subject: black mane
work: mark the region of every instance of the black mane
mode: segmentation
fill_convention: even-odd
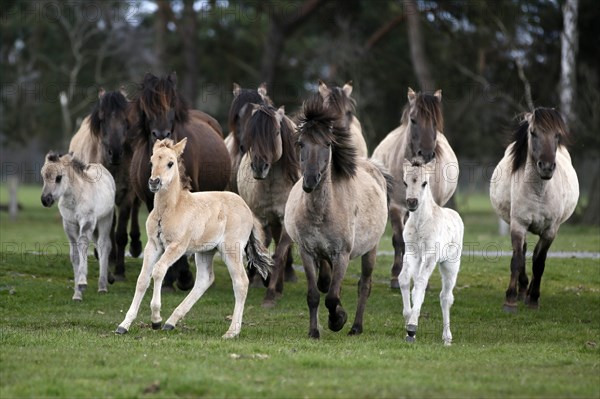
[[[333,176],[340,178],[349,178],[355,176],[357,164],[357,152],[355,147],[352,142],[350,133],[347,127],[342,124],[336,111],[331,107],[325,108],[324,104],[320,95],[315,94],[303,103],[302,112],[300,116],[299,123],[298,132],[301,136],[306,137],[313,142],[323,144],[327,142],[332,142],[332,160],[331,160]]]
[[[113,91],[111,92],[106,92],[95,105],[91,113],[90,120],[90,129],[92,134],[98,137],[101,137],[101,127],[102,119],[106,118],[113,114],[117,115],[122,114],[126,118],[128,102],[124,95],[118,91]]]

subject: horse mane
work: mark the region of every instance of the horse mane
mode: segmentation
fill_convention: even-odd
[[[268,96],[262,97],[258,91],[259,90],[251,89],[245,89],[241,88],[237,96],[234,97],[229,110],[228,121],[229,132],[236,132],[236,125],[240,117],[240,113],[243,107],[251,103],[260,104],[273,105],[271,100]],[[237,134],[233,134],[233,150],[237,156],[239,152],[240,142]]]
[[[89,165],[84,162],[80,159],[74,156],[73,153],[65,154],[61,154],[55,151],[49,151],[46,157],[46,162],[57,163],[61,162],[61,158],[66,155],[70,155],[71,159],[68,163],[78,175],[83,176],[85,175],[85,171],[88,169]]]
[[[433,95],[419,92],[416,96],[414,107],[416,107],[419,115],[422,115],[428,122],[431,121],[434,125],[437,131],[441,132],[443,135],[444,127],[444,121],[441,102],[438,98]],[[401,120],[401,125],[409,126],[410,118],[410,112],[411,108],[410,103],[407,103],[403,110]],[[436,141],[436,146],[434,151],[437,159],[441,158],[443,154],[443,151],[440,145],[439,146]],[[410,140],[409,136],[406,140]]]
[[[140,116],[138,121],[139,127],[137,136],[144,141],[149,141],[149,133],[146,128],[146,118],[152,119],[164,114],[173,109],[175,114],[174,116],[176,124],[184,124],[188,122],[189,118],[189,110],[188,105],[184,98],[179,95],[176,90],[176,82],[170,76],[166,77],[159,77],[147,72],[142,83],[139,94],[133,102],[134,106],[133,108]]]
[[[252,116],[248,119],[247,131],[245,135],[242,139],[243,146],[248,149],[252,148],[252,152],[260,156],[265,156],[275,152],[274,144],[271,136],[276,130],[276,126],[277,122],[276,117],[277,109],[270,105],[263,104],[259,106]],[[294,130],[290,120],[285,116],[280,123],[280,132],[282,143],[282,156],[280,160],[285,174],[294,184],[299,178],[299,164],[297,152],[294,143]]]
[[[120,113],[127,114],[127,108],[128,102],[124,95],[119,91],[112,91],[104,94],[94,106],[90,118],[90,130],[92,134],[97,137],[101,137],[101,124],[102,120],[101,113],[104,119],[113,113],[121,114]]]
[[[534,130],[539,133],[544,134],[559,132],[559,146],[564,146],[568,145],[570,141],[566,126],[559,112],[552,108],[538,107],[532,112],[531,122]],[[524,117],[512,134],[511,140],[514,144],[510,152],[512,159],[512,169],[513,173],[523,167],[526,163],[528,155],[528,137],[530,124]]]
[[[357,151],[352,142],[350,133],[348,128],[341,124],[338,116],[335,110],[331,107],[325,107],[320,95],[316,94],[304,101],[302,108],[302,113],[299,120],[298,133],[312,141],[319,144],[332,143],[332,158],[331,162],[333,175],[338,178],[349,178],[355,176],[357,165]]]
[[[178,169],[180,180],[182,187],[182,189],[191,191],[192,189],[191,179],[186,172],[184,161],[182,155],[177,157],[178,163]],[[169,139],[165,139],[156,143],[158,143],[158,148],[164,147],[175,151],[175,144],[176,144],[173,140]]]

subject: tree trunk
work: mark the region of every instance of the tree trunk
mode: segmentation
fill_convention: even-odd
[[[572,128],[572,121],[575,119],[573,113],[573,102],[576,92],[576,57],[578,45],[578,31],[577,27],[578,11],[578,0],[566,0],[563,9],[563,31],[561,35],[561,73],[559,90],[560,92],[560,110],[568,127]]]
[[[596,174],[593,181],[591,189],[589,193],[589,199],[588,204],[584,212],[582,221],[587,224],[600,225],[600,174]]]
[[[183,96],[189,101],[191,106],[194,108],[198,94],[198,73],[197,50],[197,15],[193,8],[194,0],[185,0],[183,10],[181,36],[183,47],[185,67],[181,89]]]
[[[165,68],[165,64],[167,48],[166,50],[167,25],[169,21],[169,17],[172,12],[170,8],[170,3],[166,0],[161,0],[157,2],[158,9],[155,16],[154,27],[155,36],[154,49],[155,60],[154,65],[155,70],[160,73],[166,73]]]
[[[285,40],[300,26],[324,3],[323,0],[306,0],[296,12],[287,12],[282,16],[272,15],[271,25],[264,47],[261,65],[261,81],[265,81],[270,89],[275,81],[275,71],[284,46]]]
[[[417,90],[424,91],[436,91],[435,82],[431,75],[425,49],[421,26],[420,14],[415,0],[409,0],[404,3],[407,22],[407,27],[412,64],[420,86]]]

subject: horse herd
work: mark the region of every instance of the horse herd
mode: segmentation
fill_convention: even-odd
[[[308,284],[309,337],[319,338],[318,308],[322,291],[329,314],[328,327],[339,332],[348,320],[340,299],[341,285],[351,258],[362,257],[356,314],[349,335],[360,334],[378,246],[389,216],[393,230],[394,261],[391,270],[391,287],[402,291],[407,342],[414,342],[427,283],[436,265],[440,264],[444,345],[452,342],[449,314],[462,251],[464,226],[458,213],[443,206],[455,192],[457,180],[445,176],[449,166],[458,169],[458,161],[444,133],[441,90],[429,95],[409,90],[400,126],[388,134],[369,157],[360,122],[354,114],[351,82],[333,88],[320,81],[318,91],[305,100],[299,113],[291,118],[271,101],[264,83],[255,90],[234,85],[226,138],[214,117],[190,108],[176,90],[176,74],[160,77],[147,73],[137,94],[131,101],[123,91],[100,92],[98,102],[71,141],[68,154],[48,153],[41,172],[44,181],[42,204],[49,207],[57,200],[70,246],[70,256],[74,272],[74,300],[80,300],[87,285],[87,254],[90,241],[94,241],[100,267],[98,291],[107,291],[108,283],[125,278],[125,246],[135,258],[142,253],[138,220],[139,207],[143,201],[150,212],[146,224],[148,240],[131,307],[115,332],[125,334],[136,317],[142,299],[153,278],[151,317],[153,328],[172,329],[214,281],[213,258],[218,251],[232,278],[235,302],[231,324],[224,338],[239,336],[248,285],[267,285],[263,306],[272,308],[283,293],[284,281],[295,281],[291,245],[297,244]],[[539,108],[525,114],[491,180],[490,199],[498,215],[510,224],[512,245],[511,276],[504,305],[506,311],[516,312],[518,300],[523,300],[532,308],[537,308],[546,255],[560,225],[573,213],[578,199],[578,181],[566,149],[569,135],[559,113],[555,109]],[[192,290],[163,325],[160,313],[162,292],[174,289],[175,283],[180,290]],[[530,284],[525,270],[526,232],[541,236],[533,254],[533,272]],[[190,272],[187,255],[195,254],[196,277]],[[272,257],[266,249],[272,240],[276,243]],[[109,270],[109,259],[114,261],[114,275]],[[243,267],[244,254],[249,264]]]

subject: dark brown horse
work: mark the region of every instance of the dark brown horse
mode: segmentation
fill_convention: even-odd
[[[111,229],[111,237],[113,252],[111,256],[115,261],[115,279],[123,280],[125,276],[124,258],[125,248],[128,242],[127,233],[127,225],[131,215],[131,226],[130,235],[131,239],[130,250],[133,257],[139,256],[142,250],[138,220],[139,201],[131,189],[129,178],[129,169],[132,153],[128,132],[129,125],[128,116],[129,103],[124,92],[120,91],[105,92],[102,88],[99,94],[99,99],[92,111],[72,140],[69,149],[86,163],[101,163],[111,172],[116,184],[116,192],[115,203],[118,208],[118,213]]]
[[[136,120],[134,136],[134,149],[130,172],[132,185],[136,193],[146,204],[149,210],[153,210],[154,194],[148,189],[148,181],[151,173],[150,160],[153,145],[156,140],[169,138],[177,142],[187,137],[187,149],[183,155],[183,159],[186,171],[190,178],[192,191],[223,191],[227,186],[231,172],[231,161],[222,137],[222,132],[217,121],[203,112],[189,109],[185,101],[176,91],[176,77],[174,73],[161,78],[149,73],[144,77],[139,95],[133,102],[129,120]],[[170,268],[162,286],[171,288],[176,279],[179,289],[188,290],[195,284],[184,256]]]

